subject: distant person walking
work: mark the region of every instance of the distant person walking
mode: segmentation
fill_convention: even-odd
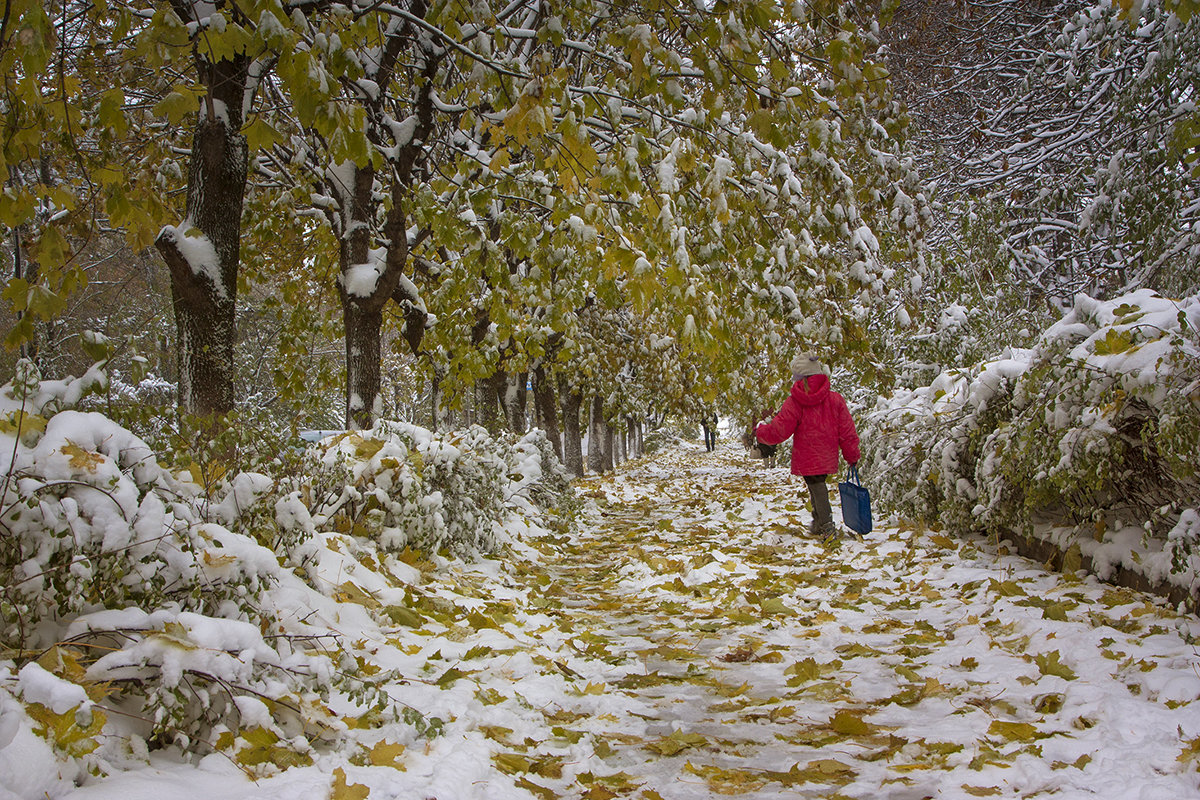
[[[825,479],[838,472],[839,452],[851,466],[855,466],[860,457],[859,440],[852,417],[842,396],[830,390],[830,380],[825,368],[813,353],[801,353],[790,362],[793,381],[789,396],[771,420],[758,425],[754,431],[757,441],[767,444],[780,444],[792,436],[791,474],[804,477],[813,507],[813,520],[809,534],[824,539],[830,538],[836,533]]]
[[[701,419],[701,425],[703,429],[706,450],[712,452],[715,448],[715,444],[717,436],[718,417],[716,413],[706,411]]]

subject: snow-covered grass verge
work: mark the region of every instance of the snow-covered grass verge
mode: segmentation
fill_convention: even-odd
[[[1200,583],[1200,322],[1200,295],[1171,301],[1145,289],[1107,302],[1079,295],[1073,308],[1029,349],[1005,351],[1000,357],[974,366],[945,371],[928,386],[899,391],[881,400],[863,422],[864,460],[878,502],[916,521],[938,522],[952,530],[975,530],[1005,537],[1015,530],[1057,546],[1069,565],[1087,561],[1103,578],[1120,568],[1195,599]]]
[[[454,607],[421,589],[429,574],[465,568],[488,552],[524,548],[518,537],[540,523],[562,497],[567,478],[540,431],[515,440],[495,439],[479,428],[441,435],[410,425],[382,423],[370,431],[340,433],[309,447],[292,468],[278,459],[279,473],[224,470],[212,460],[188,470],[109,417],[73,409],[90,388],[104,385],[102,370],[79,381],[47,382],[24,366],[19,379],[0,390],[0,449],[6,465],[0,488],[0,748],[0,798],[55,795],[76,780],[142,763],[160,748],[199,757],[214,753],[253,775],[306,763],[349,731],[387,723],[408,728],[413,738],[435,736],[440,724],[427,711],[397,702],[387,691],[402,672],[363,665],[368,640],[383,641],[388,630],[434,624]],[[11,760],[31,759],[47,768],[32,769]],[[16,773],[29,785],[8,783]]]

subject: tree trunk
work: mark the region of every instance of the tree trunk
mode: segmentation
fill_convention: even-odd
[[[582,396],[577,392],[568,389],[562,393],[563,411],[563,446],[565,467],[572,477],[582,477],[584,473],[580,427],[580,414],[582,403]]]
[[[431,427],[434,432],[447,429],[446,411],[443,407],[441,382],[443,377],[440,368],[435,368],[431,381],[430,402],[431,418],[432,422]]]
[[[240,264],[241,217],[247,180],[248,157],[246,139],[240,134],[243,102],[250,59],[242,55],[214,63],[198,60],[199,81],[207,88],[206,102],[195,130],[190,158],[185,220],[179,227],[166,226],[154,242],[169,268],[178,341],[179,404],[185,411],[203,416],[228,412],[234,406],[234,355],[237,278]],[[216,112],[217,104],[223,105],[222,113]],[[187,235],[193,228],[200,236]]]
[[[517,434],[524,434],[526,430],[526,398],[525,383],[527,379],[527,373],[520,373],[516,374],[507,374],[504,389],[504,405],[507,429]]]
[[[609,421],[602,416],[601,423],[601,427],[603,431],[603,440],[604,444],[602,454],[602,464],[605,472],[610,472],[614,470],[615,466],[614,449],[615,451],[614,440],[615,428]]]
[[[504,395],[507,385],[507,374],[502,370],[498,370],[493,376],[476,381],[476,423],[484,427],[494,436],[499,434],[506,425],[506,414],[503,402]]]
[[[370,429],[374,424],[381,381],[381,342],[382,314],[380,310],[344,297],[343,302],[343,314],[345,326],[345,344],[347,375],[346,390],[346,428],[351,429]]]
[[[534,403],[542,426],[551,442],[557,457],[562,461],[564,456],[562,443],[559,428],[555,394],[553,385],[547,379],[545,370],[542,365],[538,365],[535,369],[533,380]]]
[[[597,395],[591,399],[588,432],[588,443],[587,466],[590,471],[600,474],[604,472],[604,436],[603,405],[601,397]]]
[[[518,433],[524,434],[529,429],[529,400],[530,374],[526,371],[520,373],[517,377],[517,391],[516,414],[514,430]]]

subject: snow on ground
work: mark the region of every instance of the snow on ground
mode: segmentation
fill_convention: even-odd
[[[408,595],[409,612],[346,633],[365,675],[393,672],[389,695],[413,710],[407,724],[374,725],[366,714],[354,719],[340,747],[311,754],[312,764],[279,771],[270,762],[283,743],[243,750],[242,765],[219,753],[191,766],[165,756],[131,757],[128,769],[66,793],[31,774],[54,766],[37,741],[0,723],[0,798],[45,796],[106,800],[429,798],[633,798],[677,800],[718,796],[860,798],[1048,797],[1200,799],[1200,651],[1200,623],[1135,592],[1105,586],[1092,578],[1060,575],[998,550],[995,543],[894,526],[827,547],[807,538],[804,487],[729,448],[670,450],[579,486],[580,516],[570,531],[534,531],[526,544],[495,560],[438,570],[419,562],[422,583]],[[33,673],[22,678],[38,691],[53,689]]]

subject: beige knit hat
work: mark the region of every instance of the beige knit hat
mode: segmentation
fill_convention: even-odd
[[[798,380],[803,377],[820,374],[826,374],[825,368],[818,359],[815,353],[809,352],[803,352],[796,355],[791,362],[790,366],[792,374],[793,380]]]

